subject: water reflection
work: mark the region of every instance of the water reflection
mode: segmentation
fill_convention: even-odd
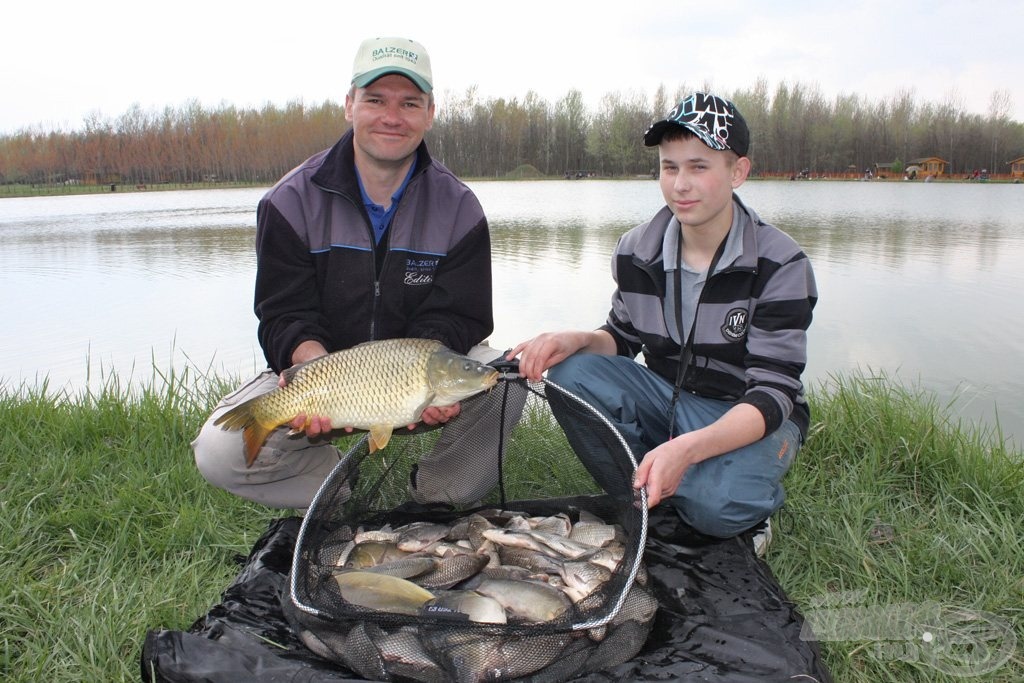
[[[808,377],[811,383],[827,381],[830,374],[858,368],[884,370],[955,400],[958,414],[992,423],[998,416],[1009,433],[1024,436],[1024,410],[1017,398],[1024,389],[1024,374],[1015,361],[1024,354],[1024,327],[1017,300],[1024,283],[1024,186],[1002,185],[751,181],[739,193],[760,215],[794,235],[813,259],[821,296],[810,335]],[[0,349],[0,382],[34,381],[48,375],[53,385],[84,386],[89,371],[95,379],[102,369],[149,379],[151,367],[192,365],[244,375],[262,366],[252,310],[255,208],[264,188],[207,191],[142,193],[0,200],[0,283],[5,321]],[[657,183],[649,180],[615,181],[472,182],[492,225],[496,321],[492,344],[504,348],[546,329],[596,327],[605,320],[611,291],[610,256],[621,233],[652,215],[662,204]]]
[[[610,257],[620,235],[660,207],[657,185],[649,180],[632,182],[587,180],[583,181],[493,182],[472,184],[491,222],[493,237],[496,320],[492,343],[505,348],[546,330],[574,328],[592,329],[603,323],[609,309],[611,289]]]

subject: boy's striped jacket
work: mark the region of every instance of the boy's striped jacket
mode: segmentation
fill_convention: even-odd
[[[742,253],[729,263],[719,263],[701,292],[694,325],[692,355],[684,377],[683,390],[706,397],[752,404],[764,415],[767,435],[788,419],[792,419],[806,437],[810,416],[801,376],[806,364],[806,334],[818,295],[810,261],[797,243],[786,233],[763,221],[734,194],[735,228],[741,231]],[[663,247],[666,228],[677,225],[667,205],[648,221],[621,236],[612,259],[612,273],[617,285],[605,329],[614,337],[619,354],[634,357],[642,353],[647,367],[675,384],[682,347],[669,334],[665,308],[666,288],[673,284],[665,269]]]

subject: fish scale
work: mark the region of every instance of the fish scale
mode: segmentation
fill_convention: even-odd
[[[440,343],[429,340],[409,340],[403,344],[391,343],[399,340],[390,340],[386,343],[358,346],[346,351],[324,356],[323,362],[301,365],[288,380],[288,384],[280,393],[279,400],[268,400],[256,414],[265,419],[282,410],[310,410],[339,419],[338,427],[366,427],[375,422],[394,422],[412,418],[428,398],[431,389],[424,380],[427,375],[427,362],[431,354],[444,348]]]
[[[286,385],[244,402],[224,413],[213,423],[229,430],[243,429],[247,466],[251,465],[270,432],[301,414],[307,415],[306,429],[312,416],[327,416],[334,428],[364,429],[370,432],[370,452],[385,448],[395,428],[419,422],[425,407],[449,405],[492,387],[497,382],[497,371],[464,355],[454,353],[438,341],[423,339],[392,339],[370,342],[324,356],[285,371]]]

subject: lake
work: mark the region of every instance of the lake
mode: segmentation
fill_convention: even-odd
[[[1024,320],[1019,297],[1024,288],[1024,185],[801,181],[748,181],[738,192],[747,204],[798,240],[814,263],[820,298],[809,335],[808,385],[825,386],[833,375],[854,372],[879,373],[934,394],[951,415],[989,428],[997,425],[1018,445],[1024,440]],[[265,188],[132,193],[0,199],[0,280],[3,322],[0,338],[0,382],[9,387],[36,385],[47,379],[51,389],[97,387],[112,371],[124,382],[147,383],[157,374],[194,367],[202,372],[248,374],[265,365],[255,338],[256,321],[252,309],[255,207]],[[609,257],[620,234],[650,216],[662,205],[658,184],[650,180],[471,182],[492,223],[496,325],[491,344],[504,349],[543,330],[595,327],[605,321],[611,290]]]

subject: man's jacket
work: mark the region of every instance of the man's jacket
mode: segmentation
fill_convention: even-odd
[[[482,207],[472,191],[439,162],[433,160],[422,142],[417,151],[416,169],[399,202],[391,224],[379,246],[375,242],[355,173],[351,129],[331,148],[313,156],[281,179],[260,201],[257,212],[255,312],[259,320],[258,337],[270,367],[278,372],[290,366],[292,351],[304,340],[320,341],[330,353],[370,340],[403,337],[434,338],[462,354],[491,334],[493,326],[489,230]]]
[[[684,376],[683,390],[705,397],[752,404],[764,415],[767,435],[788,419],[792,419],[806,437],[810,417],[801,376],[806,364],[806,334],[818,294],[809,260],[795,241],[779,229],[764,222],[734,195],[734,210],[738,212],[743,252],[732,263],[720,263],[701,291],[694,324],[692,354]],[[637,226],[621,237],[611,263],[617,286],[607,323],[602,328],[614,336],[619,354],[633,357],[642,352],[647,367],[675,384],[682,346],[669,335],[664,305],[669,279],[664,267],[663,239],[673,215],[667,206],[646,223]]]

